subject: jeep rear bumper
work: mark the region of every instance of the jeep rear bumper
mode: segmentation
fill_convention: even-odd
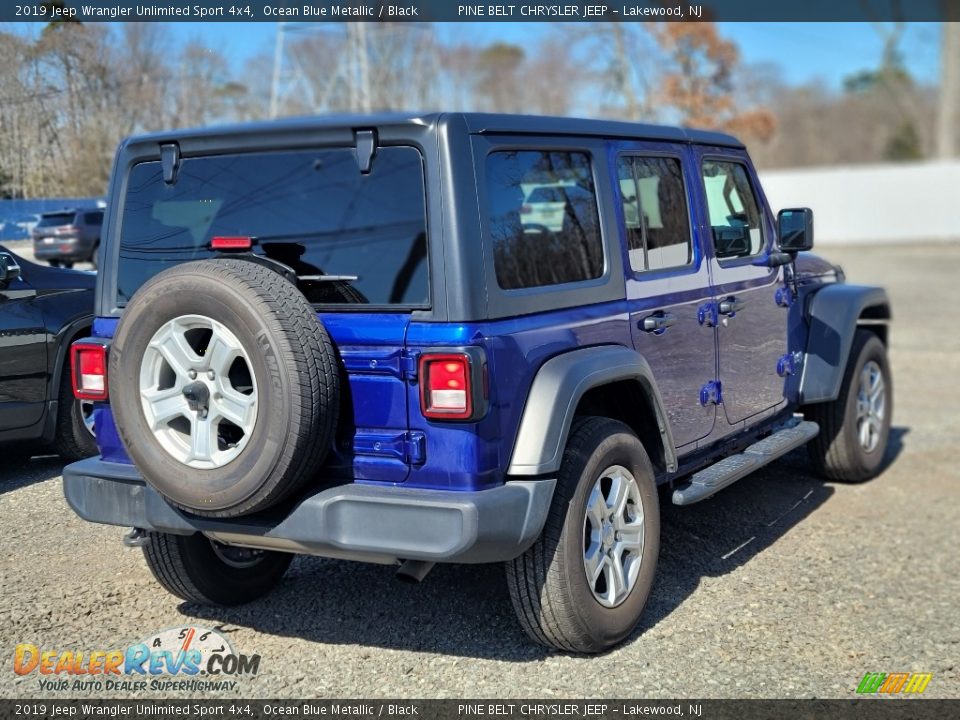
[[[255,516],[231,519],[200,518],[178,510],[145,483],[133,466],[91,458],[68,465],[63,472],[64,491],[68,504],[81,518],[93,522],[178,534],[202,533],[221,542],[239,546],[383,563],[406,559],[440,562],[480,563],[510,560],[524,552],[539,536],[551,502],[555,480],[512,481],[490,490],[463,492],[348,484],[319,491],[281,513],[273,510]]]

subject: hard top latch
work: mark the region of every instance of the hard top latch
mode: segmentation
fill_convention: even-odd
[[[355,132],[356,150],[356,155],[359,168],[362,174],[368,174],[371,169],[377,146],[377,136],[375,130],[369,129],[358,130]]]

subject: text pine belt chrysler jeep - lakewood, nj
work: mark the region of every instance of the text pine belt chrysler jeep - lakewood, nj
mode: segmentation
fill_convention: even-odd
[[[886,351],[890,303],[881,288],[848,285],[840,269],[811,254],[814,218],[808,208],[771,213],[743,144],[724,134],[619,122],[456,113],[315,118],[149,135],[124,141],[117,154],[105,219],[93,336],[72,346],[76,394],[93,403],[99,455],[64,469],[65,496],[86,520],[133,528],[125,542],[140,546],[158,583],[181,598],[202,604],[238,604],[260,597],[278,583],[295,553],[390,564],[406,579],[422,579],[436,562],[505,563],[507,586],[522,627],[538,643],[568,651],[597,653],[625,639],[636,626],[650,591],[659,553],[659,496],[680,506],[698,502],[804,443],[822,475],[840,481],[864,481],[881,471],[891,423],[892,387]]]

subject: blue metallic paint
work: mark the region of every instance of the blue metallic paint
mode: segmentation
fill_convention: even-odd
[[[790,302],[776,272],[750,265],[720,265],[713,254],[708,224],[705,219],[698,158],[705,153],[747,158],[745,153],[729,148],[697,148],[687,145],[634,141],[606,142],[606,167],[613,176],[614,200],[619,205],[619,184],[616,180],[616,156],[621,153],[664,154],[681,157],[689,199],[695,258],[688,267],[639,275],[630,272],[623,215],[618,212],[615,222],[621,260],[627,268],[624,299],[482,322],[454,323],[424,321],[409,313],[321,313],[319,317],[334,341],[348,379],[338,440],[325,469],[325,475],[370,484],[469,491],[500,485],[512,454],[527,393],[539,368],[550,358],[573,349],[611,343],[638,349],[651,363],[661,388],[676,385],[677,393],[664,395],[672,426],[688,428],[678,442],[691,453],[745,428],[742,421],[731,423],[715,405],[701,406],[698,390],[706,384],[719,384],[723,360],[717,347],[720,320],[714,312],[718,296],[759,288],[758,297],[769,289],[769,311],[788,323],[786,341],[768,370],[776,378],[776,359],[806,347],[807,328],[802,316],[803,298],[815,287],[801,287],[799,302]],[[420,412],[415,355],[426,348],[482,346],[487,356],[489,411],[478,421],[465,423],[428,421]],[[129,463],[114,426],[108,404],[96,408],[97,433],[104,459]],[[677,324],[656,337],[636,329],[639,320],[660,309],[683,315]],[[93,336],[112,338],[119,319],[101,316],[94,321]],[[796,373],[784,378],[787,400],[796,402],[798,378]],[[768,242],[773,236],[772,215],[761,192]],[[825,271],[812,256],[802,267]],[[680,352],[694,343],[697,358]],[[759,186],[747,159],[754,186]],[[777,409],[786,402],[781,394]]]

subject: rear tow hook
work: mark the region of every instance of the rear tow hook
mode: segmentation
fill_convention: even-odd
[[[127,547],[142,547],[149,543],[150,539],[146,531],[140,528],[132,528],[129,533],[123,536],[123,545]]]

